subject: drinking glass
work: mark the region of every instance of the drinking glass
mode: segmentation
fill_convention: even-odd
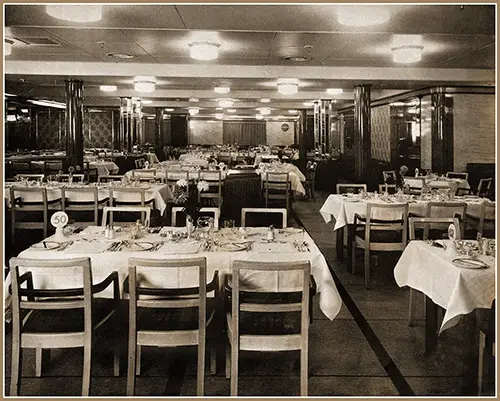
[[[224,228],[228,228],[233,229],[235,226],[235,221],[232,219],[228,219],[224,221]]]

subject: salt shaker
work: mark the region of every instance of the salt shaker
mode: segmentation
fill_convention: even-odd
[[[275,235],[274,228],[273,226],[270,226],[267,233],[267,240],[271,241],[275,239]]]

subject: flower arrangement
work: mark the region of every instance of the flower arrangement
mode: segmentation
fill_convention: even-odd
[[[186,214],[187,218],[192,220],[192,222],[196,222],[199,215],[200,206],[198,203],[198,192],[208,191],[209,183],[201,179],[196,186],[190,186],[188,181],[184,179],[177,180],[172,189],[173,195],[173,200],[175,204],[183,206],[182,211]]]

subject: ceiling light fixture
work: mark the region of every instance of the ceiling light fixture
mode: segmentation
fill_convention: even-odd
[[[304,102],[303,105],[307,107],[311,107],[315,105],[314,104],[313,102]]]
[[[215,87],[214,90],[214,92],[221,94],[225,94],[230,92],[230,88],[228,87]]]
[[[216,119],[220,119],[219,120],[224,118],[224,117],[223,113],[216,113],[215,116]]]
[[[106,92],[113,92],[117,90],[117,86],[115,85],[101,85],[100,88],[101,91]]]
[[[422,43],[422,35],[394,35],[392,41],[391,52],[392,50],[393,61],[397,63],[414,63],[420,61],[422,57],[422,52],[423,48]]]
[[[299,112],[297,110],[291,109],[287,111],[291,114],[296,114]]]
[[[258,120],[260,120],[264,119],[264,116],[261,114],[256,114],[255,118]]]
[[[344,25],[355,26],[367,26],[378,25],[387,22],[391,16],[386,5],[375,6],[359,5],[345,5],[338,7],[338,22]]]
[[[194,98],[189,98],[189,102],[199,102],[199,99],[197,98],[192,97]]]
[[[229,108],[231,109],[227,109],[227,112],[231,113],[235,113],[237,110],[233,108]]]
[[[12,51],[12,44],[14,43],[13,41],[9,39],[5,39],[4,42],[4,52],[5,56],[7,56],[11,55]]]
[[[263,98],[259,101],[262,103],[270,103],[271,100],[268,98]]]
[[[174,110],[174,108],[165,108],[165,111],[169,112],[173,112]]]
[[[218,54],[220,46],[220,44],[214,42],[204,41],[198,41],[189,43],[190,51],[190,56],[195,59],[202,60],[213,60],[218,58]]]
[[[219,106],[224,108],[231,107],[233,104],[234,103],[232,99],[220,99],[219,102]]]
[[[199,112],[199,108],[195,107],[191,108],[188,109],[190,115],[193,116],[198,114]]]
[[[328,94],[334,95],[338,95],[343,93],[343,89],[339,88],[328,88],[327,91]]]
[[[59,19],[75,22],[88,22],[99,21],[102,17],[102,6],[100,5],[84,4],[86,5],[66,5],[52,4],[46,6],[46,10],[47,14]]]
[[[298,89],[298,84],[297,80],[293,79],[282,79],[278,81],[278,90],[280,94],[285,95],[292,95],[297,93]]]
[[[153,101],[151,100],[147,100],[143,99],[142,102],[142,104],[152,104]]]
[[[137,77],[134,81],[134,87],[136,91],[140,92],[149,93],[154,92],[155,88],[155,78],[153,77]]]
[[[260,109],[260,114],[264,115],[268,115],[271,114],[271,109],[269,108],[260,108],[259,111]]]
[[[111,57],[121,59],[132,59],[136,57],[135,55],[126,53],[118,53],[110,52],[105,54],[109,57]]]
[[[66,105],[67,104],[49,100],[36,100],[28,99],[27,102],[37,105],[51,107],[62,109],[66,109]]]

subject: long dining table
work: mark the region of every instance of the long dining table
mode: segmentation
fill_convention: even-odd
[[[311,273],[316,283],[320,309],[330,321],[334,319],[340,310],[342,302],[324,257],[310,236],[301,228],[293,227],[276,230],[276,239],[270,242],[265,239],[268,228],[252,227],[236,229],[220,229],[213,231],[211,246],[207,246],[208,233],[199,231],[199,236],[187,236],[186,228],[174,227],[151,228],[138,240],[131,240],[127,228],[116,232],[113,239],[105,238],[103,226],[89,226],[80,232],[67,235],[62,242],[53,236],[44,240],[47,247],[36,244],[20,253],[19,257],[50,259],[63,259],[87,256],[91,258],[93,278],[97,282],[103,279],[113,271],[117,271],[122,285],[128,273],[128,261],[130,257],[151,258],[176,258],[207,257],[207,280],[210,280],[217,269],[222,279],[230,273],[233,260],[247,260],[269,262],[308,260],[311,264]],[[55,269],[54,273],[41,279],[34,270],[33,277],[35,285],[47,288],[58,288],[78,285],[79,277],[68,271],[61,272]],[[176,287],[193,284],[197,277],[188,271],[181,270],[171,276],[159,275],[153,278],[156,284]],[[111,291],[98,294],[103,297],[112,297]],[[286,277],[276,277],[275,282],[286,282]],[[267,288],[269,281],[256,284]]]
[[[365,198],[358,194],[330,194],[320,209],[320,212],[326,224],[335,219],[334,230],[338,233],[337,240],[337,257],[342,260],[343,256],[342,230],[345,226],[349,231],[353,224],[355,214],[365,217],[368,202],[385,204],[394,203],[409,203],[409,213],[420,216],[425,216],[428,202],[437,201],[434,197],[408,195],[406,194],[401,197],[393,195],[387,197],[379,196],[376,197],[372,196]],[[453,202],[463,202],[467,204],[467,214],[477,217],[480,215],[482,202],[493,202],[488,199],[468,195],[461,197],[454,197]],[[352,247],[349,241],[351,235],[348,233],[347,255],[348,259],[346,265],[349,272],[351,270],[352,254]],[[381,216],[381,218],[394,218],[394,216]]]

